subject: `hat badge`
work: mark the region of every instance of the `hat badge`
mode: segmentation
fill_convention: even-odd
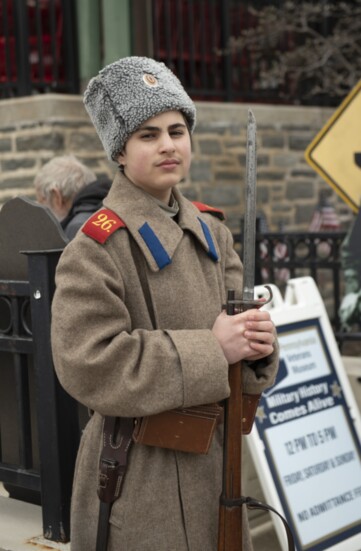
[[[146,85],[150,87],[154,87],[158,86],[158,79],[151,74],[144,74],[143,76],[143,80]]]

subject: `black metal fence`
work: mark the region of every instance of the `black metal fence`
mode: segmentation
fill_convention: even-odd
[[[29,253],[29,282],[13,281],[0,281],[0,366],[1,390],[0,453],[0,479],[12,497],[42,504],[43,534],[49,540],[67,542],[70,537],[70,500],[74,465],[79,439],[78,407],[75,401],[70,398],[60,386],[54,372],[50,344],[50,307],[55,285],[54,274],[60,251],[50,251],[42,253]]]
[[[256,238],[257,242],[256,263],[256,283],[261,284],[274,283],[283,293],[289,279],[298,277],[311,276],[316,282],[325,305],[339,347],[343,352],[347,343],[361,343],[361,327],[357,326],[347,331],[342,327],[339,310],[344,293],[344,281],[342,275],[342,269],[340,253],[341,245],[347,233],[339,231],[335,232],[284,232],[258,233]],[[242,240],[241,233],[234,236],[237,248],[242,256]]]
[[[35,93],[48,92],[77,93],[79,89],[78,84],[76,18],[75,3],[71,0],[35,0],[29,3],[22,0],[1,0],[0,5],[0,98],[31,95]]]
[[[278,30],[277,39],[271,23],[259,26],[265,9],[290,7],[298,14],[307,2],[291,3],[286,0],[276,0],[271,3],[265,0],[151,0],[151,15],[145,15],[147,28],[152,28],[153,41],[152,48],[148,43],[142,47],[143,54],[150,54],[164,62],[175,71],[194,100],[258,102],[289,104],[337,105],[357,80],[357,68],[353,73],[348,68],[348,77],[342,78],[341,91],[333,85],[324,90],[310,93],[310,90],[322,88],[322,83],[335,81],[328,72],[324,77],[324,66],[312,70],[302,58],[303,76],[299,77],[291,62],[285,75],[279,76],[277,66],[282,73],[288,55],[298,51],[302,57],[307,49],[307,37],[294,25],[293,30],[285,22],[285,31]],[[79,93],[77,53],[77,17],[84,15],[76,12],[76,2],[72,0],[0,0],[0,99],[46,92]],[[335,23],[342,17],[328,12],[331,5],[335,8],[335,0],[319,0],[320,11],[317,21],[305,15],[310,31],[319,34],[321,42],[334,31]],[[142,41],[143,26],[139,22],[139,12],[134,9],[138,21],[132,21],[134,47]],[[234,47],[242,33],[254,31],[258,31],[256,43]],[[355,55],[349,50],[341,52],[345,67],[353,66]],[[337,50],[337,32],[329,51]],[[341,16],[345,3],[339,3]],[[328,57],[327,67],[334,65]],[[340,74],[335,66],[333,75]],[[99,42],[99,50],[103,52],[103,45]],[[100,13],[102,2],[98,0]],[[358,42],[354,47],[357,53]]]
[[[306,30],[303,35],[300,26],[295,23],[293,31],[290,23],[276,35],[272,23],[260,24],[263,9],[281,9],[280,15],[287,4],[293,6],[294,14],[300,11],[305,2],[288,2],[284,0],[275,0],[271,3],[264,0],[172,0],[152,0],[153,15],[154,57],[166,63],[178,76],[193,99],[198,100],[234,101],[282,104],[338,105],[343,96],[336,97],[333,89],[314,93],[310,90],[317,86],[317,77],[321,72],[321,68],[312,75],[312,69],[308,70],[307,75],[297,76],[294,65],[282,79],[277,72],[277,66],[282,71],[286,63],[286,56],[297,48],[301,56],[307,46]],[[318,31],[321,39],[332,32],[335,20],[328,16],[328,9],[332,1],[323,0],[318,3],[321,9],[317,23],[311,13],[304,12],[305,29],[309,26],[314,36]],[[257,28],[256,38],[253,42],[249,40],[240,47],[233,47],[242,33],[252,31]],[[315,52],[311,46],[310,54]],[[348,92],[346,85],[344,95]],[[358,81],[356,75],[354,84]]]

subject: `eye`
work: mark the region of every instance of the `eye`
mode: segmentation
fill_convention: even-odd
[[[155,138],[155,133],[148,132],[146,133],[142,134],[141,133],[140,138],[144,140],[149,140]]]
[[[177,129],[179,130],[174,130],[170,132],[170,135],[175,137],[179,137],[184,135],[184,131],[181,129]]]

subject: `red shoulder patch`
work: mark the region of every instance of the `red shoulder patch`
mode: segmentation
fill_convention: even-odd
[[[194,201],[191,203],[197,207],[200,212],[206,212],[214,215],[220,219],[221,220],[225,220],[225,216],[222,210],[212,207],[206,204],[201,203],[201,202]]]
[[[126,224],[110,209],[102,209],[90,217],[82,228],[82,232],[102,244],[119,228],[126,228]]]

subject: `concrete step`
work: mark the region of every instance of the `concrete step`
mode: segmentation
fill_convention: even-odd
[[[251,535],[253,547],[255,551],[282,551],[282,548],[277,536],[272,520],[269,520],[264,522],[258,526],[254,527],[251,526]]]
[[[70,551],[70,544],[64,544],[50,541],[42,537],[42,515],[40,506],[27,503],[18,500],[5,497],[5,492],[2,488],[0,495],[0,551],[42,551],[46,550]]]

